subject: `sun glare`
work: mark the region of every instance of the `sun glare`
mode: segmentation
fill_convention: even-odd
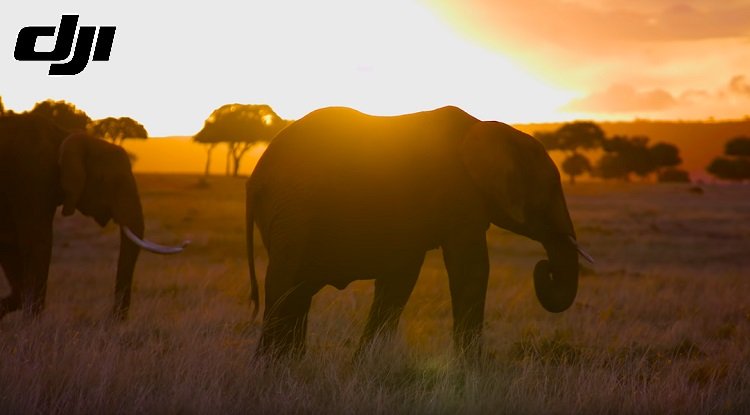
[[[529,74],[509,57],[482,47],[459,33],[427,6],[418,1],[386,0],[375,2],[325,0],[313,3],[268,2],[253,6],[239,36],[264,39],[255,43],[233,64],[243,70],[226,69],[230,72],[214,79],[215,85],[207,99],[201,102],[205,114],[226,102],[269,103],[283,118],[296,119],[317,108],[328,106],[350,106],[372,114],[396,114],[431,109],[446,105],[459,106],[481,118],[515,122],[539,121],[559,118],[555,111],[574,95],[550,86]],[[203,120],[185,120],[198,128]],[[220,45],[216,47],[232,48],[237,46]]]
[[[374,114],[397,114],[431,109],[446,105],[456,105],[480,118],[514,122],[540,121],[560,118],[556,111],[574,96],[537,78],[510,57],[483,46],[443,19],[434,6],[419,0],[384,0],[376,1],[322,0],[314,2],[280,1],[250,1],[232,5],[231,13],[225,13],[220,20],[203,19],[202,9],[186,5],[183,18],[173,22],[180,39],[166,37],[159,24],[143,23],[142,33],[134,34],[132,26],[113,20],[118,25],[118,38],[106,70],[94,66],[79,78],[63,79],[42,78],[42,82],[22,82],[8,85],[2,93],[7,107],[20,111],[30,109],[35,102],[49,98],[69,100],[93,117],[130,116],[143,123],[152,136],[191,135],[196,133],[213,110],[228,103],[269,104],[283,118],[296,119],[317,108],[328,106],[349,106]],[[155,16],[173,13],[166,4],[153,5]],[[169,48],[157,47],[148,39],[161,39]],[[29,73],[17,72],[8,78],[24,79]],[[123,18],[134,17],[132,10],[123,10]],[[111,79],[125,79],[129,82],[112,83]],[[202,30],[194,30],[199,20]],[[28,68],[19,64],[13,70]]]

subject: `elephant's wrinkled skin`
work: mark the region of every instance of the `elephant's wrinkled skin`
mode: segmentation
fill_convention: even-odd
[[[265,286],[265,311],[258,355],[298,354],[304,350],[307,316],[312,296],[327,283],[342,289],[355,279],[375,279],[375,296],[359,349],[368,345],[378,333],[391,334],[397,327],[399,316],[412,291],[427,250],[441,247],[448,273],[454,320],[454,339],[458,352],[478,355],[489,270],[488,252],[485,235],[490,223],[542,242],[550,260],[540,261],[534,274],[539,300],[545,308],[556,313],[567,309],[575,299],[578,279],[578,264],[574,230],[566,205],[557,168],[537,140],[503,123],[480,121],[456,107],[446,107],[431,111],[388,117],[369,116],[348,108],[326,108],[314,111],[279,133],[267,148],[247,184],[247,224],[252,300],[257,308],[259,299],[253,260],[253,226],[256,222],[269,255]]]
[[[23,308],[27,315],[37,315],[44,307],[52,244],[52,223],[57,206],[63,204],[62,215],[72,215],[76,210],[93,218],[103,227],[112,219],[121,226],[121,238],[116,280],[114,314],[123,319],[129,309],[133,271],[140,249],[137,243],[144,243],[125,235],[128,229],[132,235],[143,238],[144,221],[138,192],[128,156],[122,148],[82,133],[70,134],[47,120],[24,114],[0,116],[0,263],[11,289],[10,295],[0,300],[0,318],[10,312]]]

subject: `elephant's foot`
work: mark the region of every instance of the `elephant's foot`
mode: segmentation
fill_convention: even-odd
[[[41,314],[44,309],[44,300],[32,299],[25,299],[27,300],[22,302],[21,306],[23,313],[25,319],[30,320],[37,318]]]
[[[17,310],[20,308],[20,302],[17,296],[11,295],[4,298],[0,299],[0,320],[7,314]]]
[[[267,344],[260,344],[256,350],[253,358],[253,362],[265,364],[291,360],[299,360],[304,354],[305,347],[292,347],[282,344],[275,344],[271,345]]]
[[[363,335],[353,357],[354,361],[361,361],[363,358],[376,357],[382,352],[395,344],[397,330],[396,328],[396,324],[391,323],[371,332],[368,329]]]
[[[481,332],[464,332],[454,333],[454,347],[456,355],[463,363],[473,364],[481,361],[482,357],[482,341]]]
[[[298,328],[288,327],[285,331],[283,327],[277,327],[276,330],[263,330],[267,332],[262,333],[261,338],[253,359],[255,361],[276,361],[284,359],[298,360],[305,354],[305,346],[304,331]]]
[[[118,322],[122,322],[126,321],[128,317],[129,307],[126,307],[118,306],[117,305],[113,307],[112,315],[111,316],[112,320]]]

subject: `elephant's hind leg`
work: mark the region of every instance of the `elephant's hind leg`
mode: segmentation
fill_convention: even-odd
[[[360,356],[373,342],[377,338],[384,340],[390,339],[396,332],[401,314],[413,290],[424,260],[424,252],[418,254],[397,262],[391,271],[375,280],[375,287],[374,298],[363,335],[355,356]]]
[[[312,297],[320,287],[307,282],[293,283],[291,281],[299,280],[289,266],[275,266],[271,263],[267,271],[265,300],[266,308],[264,313],[262,333],[256,353],[256,357],[265,356],[276,358],[284,356],[298,357],[304,354],[307,325],[307,319]]]

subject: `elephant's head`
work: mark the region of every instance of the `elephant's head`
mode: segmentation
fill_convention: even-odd
[[[115,314],[120,317],[125,317],[129,306],[131,286],[133,272],[140,248],[159,254],[179,253],[184,247],[167,247],[143,240],[144,230],[144,219],[139,195],[127,153],[120,147],[82,133],[74,133],[64,140],[60,148],[60,177],[63,194],[63,216],[70,216],[77,210],[87,216],[93,217],[99,225],[104,226],[111,220],[120,225],[120,251],[118,263],[116,286]]]
[[[489,218],[493,224],[543,243],[549,259],[538,261],[534,271],[535,290],[541,305],[550,312],[562,312],[571,306],[576,296],[579,270],[578,257],[579,252],[588,260],[592,259],[577,245],[575,230],[569,215],[557,168],[541,144],[533,138],[505,124],[496,122],[479,122],[472,127],[464,139],[461,151],[464,164],[469,174],[487,202]]]

